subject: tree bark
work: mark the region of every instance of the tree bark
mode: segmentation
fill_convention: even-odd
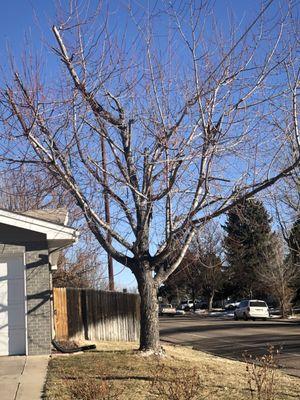
[[[213,302],[214,296],[214,290],[209,297],[208,302],[208,311],[212,311]]]
[[[158,288],[156,283],[154,282],[151,271],[141,272],[137,278],[139,291],[141,299],[141,304],[140,313],[141,317],[140,342],[140,351],[150,351],[155,353],[159,353],[161,351],[161,347],[159,341],[158,308],[158,304],[157,293]]]
[[[196,296],[194,288],[192,288],[192,294],[193,308],[194,313],[196,310],[195,299],[196,301]]]

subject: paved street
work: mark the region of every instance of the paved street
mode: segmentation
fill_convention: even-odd
[[[198,316],[188,315],[183,316],[165,317],[160,318],[160,327],[161,339],[176,344],[192,346],[196,349],[208,352],[220,356],[238,359],[242,359],[242,354],[246,350],[253,355],[263,354],[266,350],[268,345],[280,346],[282,348],[279,358],[279,364],[286,372],[300,377],[300,322],[262,321],[235,321],[232,319],[210,318],[202,318]]]

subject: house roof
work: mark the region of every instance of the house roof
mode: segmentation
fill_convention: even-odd
[[[49,245],[49,247],[55,247],[66,246],[76,242],[78,237],[78,231],[71,227],[64,225],[67,219],[67,213],[57,209],[57,215],[55,215],[55,210],[34,210],[24,213],[17,212],[0,209],[0,223],[16,227],[17,228],[25,229],[45,234]],[[64,223],[61,222],[64,217]],[[59,222],[54,222],[54,220],[59,221]]]
[[[50,222],[53,222],[57,224],[63,225],[67,225],[68,221],[68,213],[67,209],[63,208],[60,208],[56,209],[45,209],[29,210],[25,212],[22,212],[23,215],[27,215],[32,217],[35,218]]]

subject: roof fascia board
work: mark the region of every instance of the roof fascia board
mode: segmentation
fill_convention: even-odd
[[[73,238],[77,237],[78,232],[73,228],[38,219],[13,212],[11,212],[4,210],[0,210],[0,223],[24,229],[30,230],[41,233],[46,235],[48,240],[55,239],[60,239]]]

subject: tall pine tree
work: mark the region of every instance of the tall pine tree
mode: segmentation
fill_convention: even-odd
[[[294,223],[290,232],[289,239],[289,251],[292,263],[298,266],[300,271],[300,216],[299,216]]]
[[[271,227],[271,220],[262,202],[253,198],[244,201],[236,206],[228,213],[226,223],[223,227],[227,233],[224,241],[224,245],[228,266],[228,274],[232,288],[233,296],[237,298],[244,297],[251,297],[260,295],[263,290],[260,286],[258,275],[259,269],[264,267],[265,263],[270,262],[270,250],[272,234]]]
[[[300,299],[300,216],[298,216],[298,217],[294,223],[290,232],[288,243],[289,245],[289,251],[288,260],[295,268],[297,272],[297,273],[294,286],[297,292],[296,299],[298,302]]]

